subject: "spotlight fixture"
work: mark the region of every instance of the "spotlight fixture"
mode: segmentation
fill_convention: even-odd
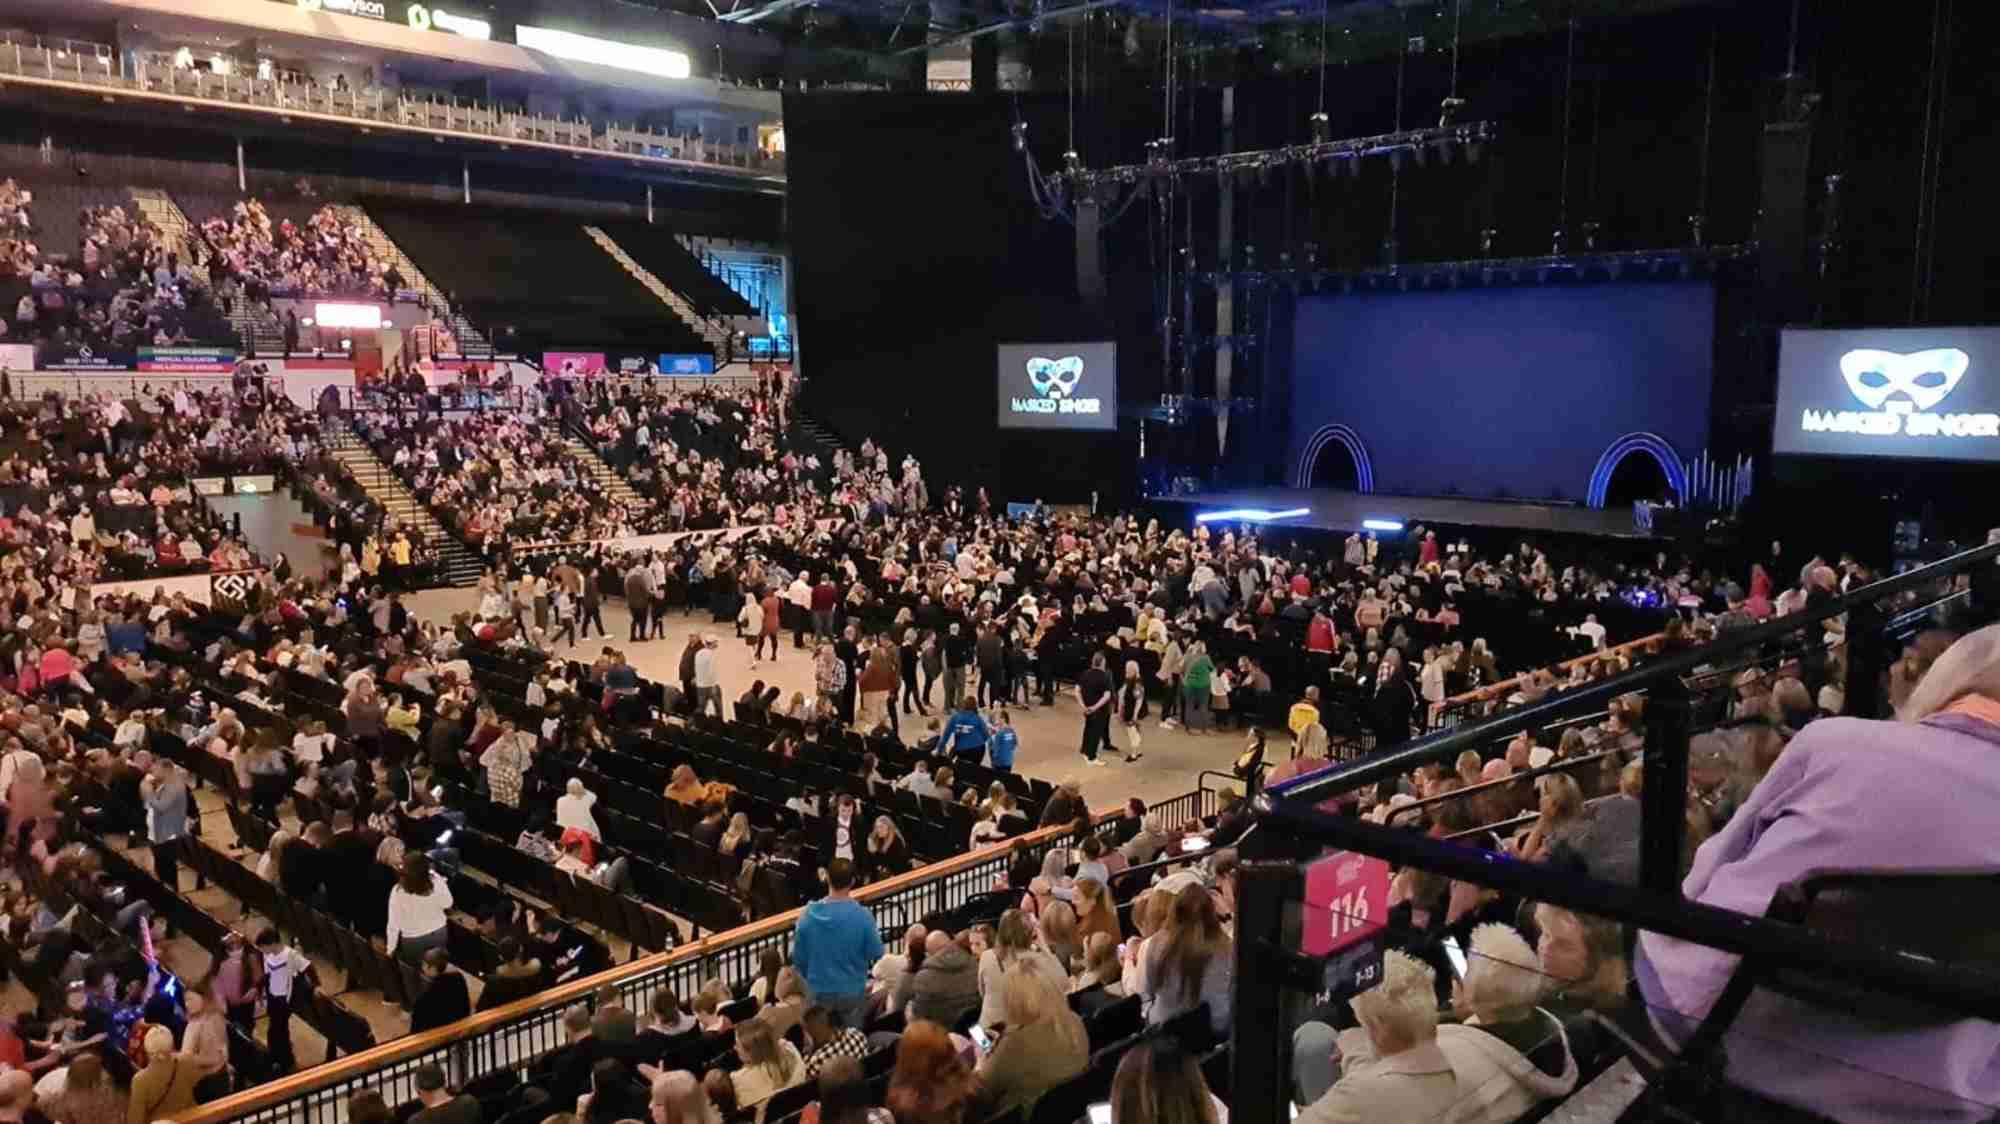
[[[1024,152],[1026,147],[1028,128],[1026,122],[1017,120],[1011,128],[1013,147],[1016,152]]]
[[[1330,117],[1322,111],[1311,115],[1309,119],[1309,133],[1314,144],[1323,144],[1331,139]]]
[[[1063,159],[1066,171],[1073,176],[1082,171],[1082,161],[1079,153],[1072,148],[1063,154]]]
[[[1459,113],[1467,105],[1466,100],[1453,95],[1442,100],[1440,108],[1439,128],[1449,128],[1454,124]]]

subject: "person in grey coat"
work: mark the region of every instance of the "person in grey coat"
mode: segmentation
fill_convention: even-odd
[[[923,963],[916,971],[904,975],[895,994],[892,1009],[907,1003],[906,1017],[911,1020],[926,1019],[948,1027],[955,1026],[960,1018],[980,1007],[977,960],[945,932],[934,931],[927,936]]]

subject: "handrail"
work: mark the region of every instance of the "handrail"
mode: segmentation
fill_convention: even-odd
[[[590,997],[602,987],[632,981],[684,962],[696,961],[793,927],[803,910],[799,907],[561,985],[425,1033],[406,1035],[361,1052],[206,1103],[173,1118],[174,1124],[220,1124],[347,1080],[359,1078],[390,1065],[490,1031],[498,1031],[525,1016],[570,1005]],[[865,904],[987,863],[1025,843],[1031,846],[1053,842],[1068,835],[1071,824],[1046,827],[871,884],[856,891],[854,897]],[[1123,815],[1123,804],[1091,813],[1094,826]]]
[[[1392,826],[1398,817],[1450,800],[1465,799],[1504,787],[1602,760],[1613,755],[1637,752],[1635,747],[1631,750],[1616,748],[1600,751],[1564,761],[1553,761],[1547,765],[1512,774],[1504,778],[1468,786],[1435,796],[1422,798],[1398,807],[1388,815],[1387,822]]]
[[[1871,609],[1877,602],[1967,570],[1974,565],[2000,560],[2000,542],[1978,547],[1864,586],[1815,608],[1809,608],[1750,627],[1730,630],[1710,643],[1686,649],[1590,685],[1541,700],[1485,722],[1461,726],[1418,738],[1399,747],[1308,777],[1282,782],[1268,790],[1269,795],[1312,803],[1409,770],[1421,764],[1448,759],[1459,752],[1578,712],[1606,707],[1613,699],[1727,656],[1785,637],[1856,609]]]
[[[1529,670],[1507,680],[1445,698],[1431,707],[1430,716],[1433,722],[1452,710],[1471,704],[1502,698],[1529,683],[1533,678],[1546,672],[1565,673],[1581,664],[1637,653],[1656,654],[1665,642],[1665,633],[1661,632],[1542,668]]]

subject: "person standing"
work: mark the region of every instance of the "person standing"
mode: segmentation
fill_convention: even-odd
[[[1189,734],[1201,734],[1207,731],[1210,708],[1210,695],[1215,668],[1202,641],[1197,640],[1191,644],[1182,673],[1182,697],[1184,726]]]
[[[1007,710],[1001,708],[996,710],[992,722],[992,731],[988,746],[990,768],[997,773],[1011,773],[1018,746],[1018,735],[1011,725],[1011,719]]]
[[[861,669],[861,649],[857,642],[857,627],[850,621],[835,644],[835,653],[845,668],[846,676],[839,698],[839,717],[843,725],[850,726],[854,724]]]
[[[698,715],[705,712],[712,702],[716,718],[725,719],[722,692],[719,681],[718,649],[720,640],[713,634],[704,634],[700,648],[695,651],[693,664],[695,697],[695,710]]]
[[[771,651],[770,658],[775,662],[778,657],[778,639],[781,626],[782,602],[775,587],[767,587],[761,601],[761,627],[756,640],[756,647],[753,653],[753,667],[761,658],[767,640]]]
[[[787,601],[794,607],[794,648],[800,650],[804,648],[803,638],[813,622],[813,609],[814,589],[809,572],[802,570],[788,588],[786,594]]]
[[[985,755],[990,734],[987,724],[980,714],[976,697],[968,693],[961,701],[960,709],[948,718],[939,733],[937,748],[939,753],[949,753],[962,764],[978,764]]]
[[[141,795],[146,808],[147,830],[153,856],[156,876],[169,891],[178,894],[178,850],[188,830],[189,789],[176,765],[165,757],[155,758],[152,769],[140,782]]]
[[[943,690],[946,701],[956,700],[964,697],[964,682],[967,667],[972,661],[974,653],[972,639],[963,634],[963,625],[955,619],[949,624],[947,632],[942,641],[944,664]]]
[[[625,573],[624,582],[627,605],[630,616],[629,641],[637,643],[647,640],[647,627],[650,617],[651,599],[650,574],[643,564],[635,564]]]
[[[869,972],[884,952],[879,929],[873,916],[850,896],[855,875],[853,862],[835,857],[826,870],[828,894],[806,906],[795,924],[792,961],[804,980],[811,1004],[821,1006],[838,1014],[843,1025],[864,1025],[868,1000],[866,989]]]
[[[1123,678],[1119,686],[1117,707],[1120,721],[1124,729],[1126,740],[1124,759],[1129,763],[1137,762],[1143,755],[1139,751],[1143,743],[1141,723],[1147,714],[1147,695],[1137,660],[1128,660],[1125,665]]]
[[[1112,686],[1106,667],[1108,663],[1103,652],[1093,654],[1088,669],[1079,676],[1075,690],[1077,699],[1084,709],[1083,731],[1080,752],[1091,765],[1100,765],[1098,750],[1109,745],[1113,698]]]
[[[587,560],[581,578],[581,588],[578,594],[581,616],[581,639],[589,639],[590,629],[594,623],[600,637],[607,635],[601,613],[601,602],[600,569],[596,563]]]
[[[258,935],[255,943],[263,962],[268,1046],[272,1060],[280,1073],[297,1067],[291,1040],[290,1011],[293,996],[312,965],[295,946],[284,943],[275,928],[266,927]]]
[[[818,584],[813,588],[810,602],[813,632],[816,638],[830,641],[834,634],[833,625],[835,607],[840,594],[830,572],[822,576]]]
[[[979,675],[978,696],[981,705],[997,705],[1005,700],[1003,696],[1004,672],[1004,647],[998,625],[991,624],[980,627],[975,643],[975,660]]]

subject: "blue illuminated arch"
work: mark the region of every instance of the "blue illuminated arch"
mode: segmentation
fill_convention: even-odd
[[[1590,477],[1587,494],[1587,506],[1601,509],[1604,505],[1609,483],[1615,467],[1624,457],[1633,453],[1643,453],[1651,456],[1659,466],[1682,506],[1688,503],[1688,479],[1681,457],[1669,442],[1655,434],[1643,432],[1625,434],[1612,442],[1600,457]]]
[[[1357,489],[1360,493],[1372,494],[1375,489],[1372,464],[1365,446],[1356,431],[1344,424],[1329,424],[1316,431],[1308,441],[1302,453],[1296,472],[1296,486],[1302,488],[1310,487],[1313,468],[1319,455],[1328,444],[1337,442],[1349,453],[1356,467]]]

